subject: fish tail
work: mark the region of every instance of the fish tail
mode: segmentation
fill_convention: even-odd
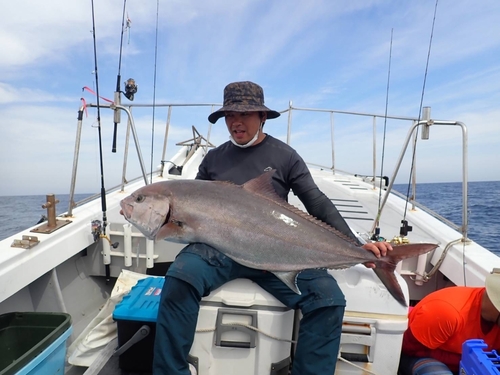
[[[390,294],[401,304],[406,307],[407,303],[403,292],[397,280],[394,272],[397,264],[404,259],[424,254],[436,248],[439,245],[428,243],[414,243],[416,244],[393,245],[393,250],[388,252],[387,256],[381,258],[375,262],[376,266],[373,270],[386,287]]]

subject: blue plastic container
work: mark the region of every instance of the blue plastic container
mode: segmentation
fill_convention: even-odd
[[[113,314],[113,319],[118,322],[125,321],[156,322],[161,291],[165,280],[164,277],[148,277],[138,281],[128,294],[124,296],[122,300],[115,308]]]
[[[460,362],[460,375],[500,375],[500,357],[495,350],[489,351],[484,351],[487,347],[483,340],[477,339],[472,339],[464,342],[462,349],[462,358]]]
[[[31,375],[60,374],[64,373],[66,351],[66,341],[72,331],[70,315],[65,313],[12,312],[0,315],[0,375]]]
[[[156,323],[161,292],[165,281],[164,277],[148,277],[139,281],[114,309],[113,318],[117,323],[118,335],[118,346],[122,347],[146,324],[149,328],[149,334],[126,350],[119,358],[119,366],[121,370],[132,372],[151,372],[152,368],[154,341],[155,337]]]
[[[66,351],[67,351],[66,342],[72,331],[71,327],[62,334],[55,341],[17,373],[15,375],[31,375],[54,374],[64,374]]]

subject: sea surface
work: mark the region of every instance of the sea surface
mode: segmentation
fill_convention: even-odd
[[[493,252],[500,256],[500,181],[491,181],[487,182],[468,182],[468,237]],[[462,225],[462,184],[459,182],[452,183],[425,183],[417,184],[416,191],[416,201],[426,206],[457,225]],[[396,185],[395,183],[394,188],[398,191],[406,195],[408,189],[407,185]]]
[[[39,222],[43,215],[47,216],[47,210],[41,206],[47,202],[46,195],[29,195],[27,196],[0,196],[0,240],[11,236],[19,232],[35,225]],[[56,216],[68,211],[69,205],[69,194],[58,194],[54,196],[60,202],[56,204]],[[74,201],[77,202],[83,200],[91,194],[75,194]]]
[[[468,198],[469,224],[468,237],[500,256],[500,181],[493,181],[489,182],[468,182]],[[46,212],[42,207],[46,200],[46,195],[32,195],[28,196],[0,196],[0,240],[15,234],[20,231],[35,225]],[[427,183],[417,184],[416,195],[417,201],[427,206],[442,216],[456,224],[461,226],[462,216],[461,206],[462,192],[461,183],[457,182],[450,183]],[[65,213],[68,209],[69,195],[56,195],[60,202],[56,209],[57,214]],[[406,195],[407,185],[395,184],[393,188]],[[75,196],[75,202],[85,198],[90,194],[79,194]]]

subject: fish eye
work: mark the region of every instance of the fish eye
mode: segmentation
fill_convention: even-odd
[[[144,201],[145,200],[145,196],[143,195],[138,195],[135,200],[137,202],[135,203],[140,203]]]

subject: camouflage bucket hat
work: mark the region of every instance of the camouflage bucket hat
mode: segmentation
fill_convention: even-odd
[[[273,119],[279,117],[281,114],[264,106],[264,95],[262,87],[252,82],[245,81],[243,82],[235,82],[227,85],[224,90],[224,100],[223,107],[208,116],[208,120],[213,124],[220,118],[225,116],[225,111],[246,112],[262,111],[267,113],[267,119]]]

